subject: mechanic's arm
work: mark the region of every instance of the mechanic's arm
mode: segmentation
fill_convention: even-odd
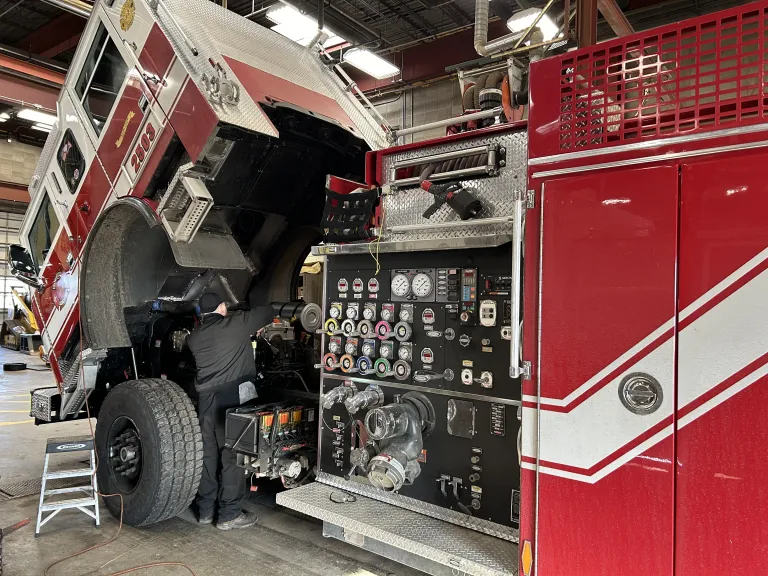
[[[246,325],[249,333],[252,334],[263,328],[272,322],[275,316],[272,306],[257,306],[243,312]]]

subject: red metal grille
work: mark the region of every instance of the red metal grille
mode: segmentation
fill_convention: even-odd
[[[768,79],[768,34],[768,3],[764,1],[612,41],[561,56],[559,66],[559,116],[556,142],[550,136],[541,152],[556,154],[599,148],[697,132],[765,122],[768,101],[763,87]],[[558,76],[552,73],[543,77],[537,93],[553,93],[544,86]],[[556,131],[546,131],[553,137]]]

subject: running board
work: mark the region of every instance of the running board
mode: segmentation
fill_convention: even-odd
[[[518,544],[500,539],[360,495],[355,495],[319,482],[313,483],[277,494],[278,504],[323,521],[323,534],[340,540],[434,576],[454,576],[458,574],[477,576],[518,576]]]

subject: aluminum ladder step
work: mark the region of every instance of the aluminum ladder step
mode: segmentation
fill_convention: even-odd
[[[89,476],[93,474],[94,470],[89,468],[85,469],[80,469],[66,470],[55,472],[49,472],[46,476],[46,480],[66,478],[83,477]]]
[[[97,499],[92,497],[86,498],[73,498],[50,503],[44,503],[41,507],[41,511],[51,511],[72,508],[76,508],[88,506],[97,506]]]

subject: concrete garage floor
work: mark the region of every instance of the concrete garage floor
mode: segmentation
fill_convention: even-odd
[[[110,575],[136,566],[160,562],[184,562],[199,576],[214,575],[261,575],[284,574],[294,576],[417,576],[421,573],[336,540],[323,538],[321,522],[294,514],[275,505],[273,495],[264,495],[246,502],[245,507],[257,510],[260,520],[255,528],[242,531],[221,532],[210,526],[199,526],[190,511],[161,524],[141,529],[124,526],[115,542],[59,564],[49,571],[49,576],[76,575]],[[88,421],[81,421],[35,427],[28,415],[30,389],[53,385],[53,376],[38,359],[0,348],[0,363],[25,361],[31,369],[21,372],[0,373],[0,490],[24,481],[39,480],[42,472],[45,441],[48,437],[86,435],[90,433]],[[43,527],[40,538],[34,538],[34,520],[36,516],[39,494],[9,498],[0,491],[0,527],[6,527],[26,518],[31,518],[33,523],[3,539],[2,576],[42,575],[51,563],[74,552],[109,540],[118,530],[118,522],[102,507],[102,526],[95,527],[92,520],[77,510],[65,510]],[[55,469],[81,466],[84,457],[83,453],[57,457]],[[190,574],[182,566],[161,566],[139,572],[154,575]]]

